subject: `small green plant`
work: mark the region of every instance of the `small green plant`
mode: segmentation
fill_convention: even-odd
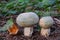
[[[13,22],[13,20],[11,19],[9,19],[4,26],[0,28],[0,32],[4,32],[7,31],[11,26],[12,28]]]

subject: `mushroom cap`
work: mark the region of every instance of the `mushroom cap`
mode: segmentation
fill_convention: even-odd
[[[39,22],[39,25],[43,28],[48,28],[52,26],[54,22],[51,16],[45,16],[47,17],[42,17]]]
[[[26,12],[28,13],[23,13],[18,15],[16,19],[16,23],[20,26],[25,27],[31,26],[37,23],[38,23],[39,19],[38,15],[36,13],[32,12]]]

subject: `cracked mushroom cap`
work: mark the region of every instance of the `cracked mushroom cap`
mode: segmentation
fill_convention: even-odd
[[[38,15],[33,12],[26,12],[28,13],[23,13],[18,15],[16,19],[16,23],[20,26],[25,27],[31,26],[37,23],[38,23],[39,19]]]
[[[43,28],[48,28],[52,26],[54,22],[51,16],[45,16],[47,17],[42,17],[39,22],[39,25]]]

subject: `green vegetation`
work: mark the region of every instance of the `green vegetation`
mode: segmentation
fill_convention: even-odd
[[[3,27],[0,27],[0,32],[2,32],[7,31],[11,26],[12,28],[13,22],[13,20],[11,19],[9,19]]]
[[[52,10],[54,11],[55,10],[60,10],[60,1],[58,0],[12,0],[14,1],[10,0],[8,1],[1,1],[0,4],[0,16],[7,16],[13,14],[18,14],[24,12],[31,12],[29,11],[37,12],[38,15],[42,14],[41,11],[46,11],[44,12],[48,11],[48,12]]]

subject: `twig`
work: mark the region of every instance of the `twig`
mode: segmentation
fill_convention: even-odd
[[[60,24],[60,20],[56,18],[53,19],[55,20],[57,24]]]

